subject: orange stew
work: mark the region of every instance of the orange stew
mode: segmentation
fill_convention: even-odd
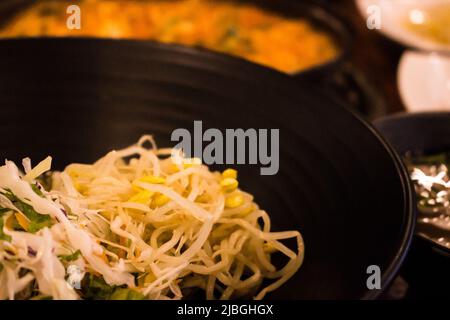
[[[306,20],[283,17],[274,13],[253,6],[222,1],[202,0],[182,0],[176,1],[158,0],[154,1],[84,0],[77,2],[81,9],[81,30],[71,30],[66,27],[67,14],[66,10],[70,2],[54,1],[40,1],[16,17],[0,31],[0,37],[71,36],[141,39],[150,39],[164,42],[204,47],[238,56],[289,73],[297,72],[329,61],[337,55],[338,49],[333,40],[327,33],[317,29]]]

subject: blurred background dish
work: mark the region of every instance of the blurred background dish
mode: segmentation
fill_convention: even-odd
[[[398,85],[401,96],[407,110],[412,112],[423,111],[437,111],[450,110],[450,56],[446,55],[440,55],[437,53],[431,53],[410,51],[406,51],[400,60],[398,72]]]
[[[109,150],[129,145],[144,133],[153,133],[161,147],[174,145],[170,141],[171,132],[178,127],[192,130],[193,120],[203,120],[203,128],[280,128],[280,172],[273,176],[259,176],[259,165],[238,165],[241,183],[271,215],[274,230],[297,229],[302,231],[306,248],[305,261],[300,271],[270,297],[276,299],[370,299],[378,297],[394,278],[407,252],[413,231],[415,216],[413,197],[406,170],[394,152],[371,126],[322,92],[303,81],[295,81],[287,75],[232,57],[185,47],[146,42],[87,39],[23,39],[0,41],[0,116],[1,154],[16,162],[27,155],[36,160],[52,154],[55,167],[60,169],[69,162],[90,162]],[[367,289],[367,268],[370,264],[380,266],[382,290]],[[224,168],[213,166],[215,170]]]
[[[0,32],[1,38],[30,37],[89,37],[150,40],[202,47],[238,56],[288,73],[295,74],[314,67],[328,64],[342,56],[348,45],[344,28],[334,16],[317,5],[286,0],[275,6],[266,1],[163,0],[153,1],[136,0],[132,1],[114,0],[84,0],[77,3],[83,15],[83,25],[81,29],[70,29],[66,27],[68,1],[49,0],[35,2],[5,24]]]
[[[368,18],[372,15],[375,19],[379,17],[380,27],[381,32],[404,45],[430,51],[450,51],[450,3],[446,0],[356,0],[357,5],[361,13],[364,17]]]

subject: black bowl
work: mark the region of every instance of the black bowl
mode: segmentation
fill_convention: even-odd
[[[112,149],[126,146],[136,141],[143,133],[153,133],[161,146],[173,146],[169,136],[176,127],[192,130],[194,120],[203,120],[203,128],[280,128],[280,172],[272,176],[261,176],[257,165],[237,165],[242,187],[255,195],[257,202],[271,214],[274,230],[299,229],[303,234],[306,245],[305,263],[298,273],[269,297],[275,299],[368,299],[377,297],[395,275],[407,252],[415,219],[413,198],[405,168],[392,150],[371,126],[323,94],[303,83],[299,84],[286,75],[228,56],[196,51],[189,48],[142,42],[83,39],[36,39],[0,41],[0,148],[2,157],[17,161],[28,155],[36,161],[50,154],[54,157],[56,169],[73,162],[90,162]],[[376,264],[381,268],[382,289],[367,289],[367,267]]]
[[[430,112],[427,113],[399,114],[376,120],[374,123],[377,128],[396,150],[402,156],[410,152],[412,156],[416,155],[431,154],[450,150],[450,112]],[[418,234],[414,239],[410,254],[409,254],[402,272],[411,284],[415,285],[415,290],[419,290],[422,296],[433,297],[448,297],[448,286],[450,286],[450,249],[422,235]]]

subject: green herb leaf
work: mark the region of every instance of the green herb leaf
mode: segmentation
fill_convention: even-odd
[[[38,213],[29,205],[22,202],[17,202],[19,203],[14,203],[17,208],[23,213],[25,214],[30,221],[30,223],[27,231],[34,233],[45,227],[49,227],[53,224],[50,216],[48,215],[43,215]]]
[[[145,300],[145,296],[141,293],[135,290],[127,288],[116,288],[112,294],[110,295],[109,300]]]
[[[41,197],[43,197],[44,196],[42,192],[36,184],[31,184],[31,187],[35,193]]]
[[[0,219],[0,240],[10,241],[11,239],[11,237],[10,236],[5,234],[3,230],[4,224],[4,220],[1,216]]]
[[[102,277],[95,276],[91,274],[87,274],[83,280],[81,294],[84,299],[103,300],[145,300],[145,296],[141,293],[133,289],[126,288],[117,286],[112,286],[107,284]]]
[[[78,250],[73,253],[74,254],[66,255],[60,255],[59,258],[61,261],[68,262],[77,260],[81,254],[81,252],[82,251]]]
[[[48,215],[39,214],[39,213],[35,211],[33,207],[25,203],[18,198],[12,193],[9,193],[5,195],[13,202],[14,206],[24,214],[30,221],[30,223],[27,232],[35,233],[41,229],[45,227],[50,227],[53,223],[51,217]]]
[[[13,230],[17,231],[19,230],[23,230],[23,228],[17,223],[16,219],[13,219],[12,222],[12,226]],[[0,219],[2,219],[2,216],[6,213],[12,211],[14,211],[8,208],[0,208]]]
[[[102,277],[98,277],[92,274],[87,274],[83,280],[82,286],[83,290],[82,294],[84,299],[103,300],[107,300],[114,291],[116,286],[111,286],[106,283]]]
[[[31,300],[53,300],[53,297],[52,296],[44,295],[37,295],[39,296],[35,296],[31,298],[29,299]]]

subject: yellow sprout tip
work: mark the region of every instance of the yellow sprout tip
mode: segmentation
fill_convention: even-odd
[[[238,174],[236,170],[232,169],[226,169],[226,170],[222,172],[222,177],[225,178],[230,178],[237,179]]]
[[[149,204],[154,193],[150,191],[146,190],[143,190],[133,196],[129,199],[129,202],[133,202],[145,204]]]
[[[162,194],[156,194],[154,198],[151,207],[153,208],[160,207],[166,204],[170,201],[170,198]]]
[[[234,178],[226,178],[221,180],[220,184],[223,190],[227,192],[235,190],[238,186],[238,181]]]
[[[226,198],[225,202],[225,206],[228,208],[234,208],[238,207],[243,204],[244,200],[244,198],[242,194],[238,193],[230,196]]]

